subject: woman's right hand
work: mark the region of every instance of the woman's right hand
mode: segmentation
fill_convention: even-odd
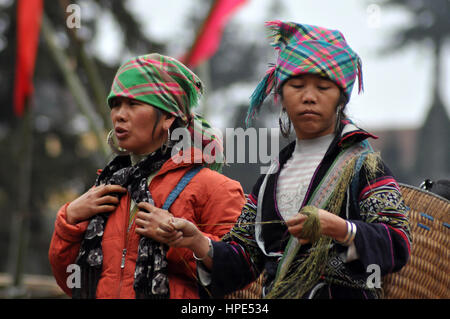
[[[168,225],[165,225],[165,228],[160,226],[156,233],[168,239],[166,242],[169,246],[176,247],[184,247],[193,250],[203,235],[196,225],[189,221],[183,218],[178,218],[172,217]],[[175,236],[176,233],[179,236]]]
[[[202,259],[203,264],[210,270],[212,266],[212,259],[207,255],[210,248],[209,244],[210,242],[206,236],[199,230],[195,224],[185,219],[172,217],[168,225],[160,225],[156,232],[161,236],[168,239],[164,242],[172,247],[184,247],[192,250],[195,256]]]
[[[120,200],[115,196],[109,194],[114,193],[126,193],[127,189],[119,185],[100,185],[90,189],[69,204],[66,210],[66,219],[68,223],[73,225],[85,220],[99,213],[106,213],[114,211]]]

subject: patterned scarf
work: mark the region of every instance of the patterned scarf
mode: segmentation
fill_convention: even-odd
[[[176,59],[155,53],[131,58],[119,68],[112,84],[111,90],[107,98],[108,105],[111,105],[111,100],[116,97],[126,97],[140,101],[158,108],[169,113],[182,121],[189,132],[192,141],[200,141],[203,147],[209,144],[214,150],[211,154],[211,158],[206,159],[210,168],[215,170],[220,171],[223,165],[223,145],[219,135],[203,117],[192,111],[198,104],[204,89],[201,80],[188,68]]]
[[[350,48],[341,32],[316,26],[276,20],[267,22],[266,25],[271,33],[272,45],[278,54],[276,65],[270,68],[253,93],[245,122],[247,126],[260,108],[266,97],[274,90],[275,102],[278,98],[278,92],[282,85],[288,78],[302,74],[316,74],[327,78],[333,81],[342,89],[349,101],[356,77],[358,77],[359,87],[359,92],[363,91],[363,85],[361,60],[357,54]]]
[[[132,200],[138,203],[143,201],[154,204],[146,182],[150,175],[160,169],[170,156],[170,151],[163,153],[159,149],[132,167],[130,156],[117,156],[105,167],[97,179],[95,185],[108,184],[116,184],[127,188]],[[166,254],[168,247],[149,238],[142,236],[139,243],[138,254],[135,271],[134,289],[136,293],[136,298],[169,298],[169,291]],[[81,267],[81,288],[73,288],[73,298],[95,298],[97,284],[100,277],[103,262],[102,241],[105,227],[109,214],[96,214],[90,221],[84,236],[76,262]]]

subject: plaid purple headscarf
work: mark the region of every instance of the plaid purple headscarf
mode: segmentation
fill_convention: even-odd
[[[316,26],[276,20],[265,23],[271,33],[272,45],[278,53],[278,57],[276,65],[270,68],[251,96],[251,100],[246,120],[247,126],[261,106],[266,97],[273,91],[276,99],[281,86],[288,78],[302,74],[316,74],[328,78],[336,83],[343,91],[349,100],[357,76],[358,78],[360,93],[363,89],[361,58],[350,48],[341,32]]]

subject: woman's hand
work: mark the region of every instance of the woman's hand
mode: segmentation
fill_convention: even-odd
[[[142,236],[148,237],[153,239],[159,242],[168,244],[173,241],[181,237],[182,233],[175,231],[173,227],[170,224],[170,220],[174,217],[171,213],[166,210],[161,209],[154,206],[146,202],[140,202],[138,205],[139,210],[136,215],[136,221],[135,219],[136,229],[136,233]],[[159,233],[158,230],[162,230]]]
[[[346,221],[342,218],[327,211],[322,209],[318,209],[318,214],[320,222],[321,234],[331,237],[338,241],[343,241],[346,236],[347,232],[347,228]],[[308,217],[305,215],[299,213],[293,217],[286,222],[287,227],[289,232],[295,237],[299,239],[300,244],[305,244],[309,242],[309,240],[300,237],[303,229],[304,223]]]
[[[195,224],[185,219],[181,218],[172,218],[167,225],[158,230],[159,234],[162,236],[167,237],[176,232],[181,236],[169,242],[170,246],[177,247],[183,247],[188,248],[194,251],[201,245],[203,235],[201,231],[197,228]],[[202,256],[201,254],[196,256]]]
[[[184,247],[192,250],[197,257],[202,259],[203,264],[210,270],[212,266],[212,259],[207,255],[210,248],[208,238],[191,222],[182,218],[171,218],[168,225],[167,225],[157,230],[161,237],[171,237],[170,241],[166,242],[173,247]]]
[[[66,211],[66,219],[68,223],[74,225],[95,215],[101,213],[106,213],[114,211],[120,200],[115,196],[110,195],[113,193],[126,193],[127,189],[119,185],[100,185],[90,189],[68,205]]]
[[[138,207],[150,213],[140,211],[137,213],[136,224],[136,233],[153,239],[159,242],[164,243],[172,247],[184,247],[190,249],[197,257],[202,258],[204,264],[207,268],[211,268],[212,264],[212,259],[207,255],[209,250],[209,240],[194,224],[187,220],[182,218],[176,218],[166,210],[159,209],[152,205],[144,202],[138,204]]]

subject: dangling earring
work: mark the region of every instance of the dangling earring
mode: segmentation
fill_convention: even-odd
[[[112,151],[118,155],[127,155],[130,153],[127,150],[118,146],[116,141],[114,138],[114,131],[112,130],[110,130],[107,136],[107,142],[110,147]]]
[[[341,112],[343,108],[343,107],[339,105],[337,106],[336,115],[335,131],[336,133],[339,129],[341,121]]]
[[[165,141],[161,147],[161,150],[162,154],[166,154],[167,150],[172,146],[170,136],[170,131],[168,128],[167,132],[168,136],[167,135],[167,140]]]
[[[288,138],[290,134],[291,128],[291,122],[285,108],[281,108],[279,118],[279,123],[280,131],[283,137]],[[288,126],[286,130],[286,125],[283,120],[282,117],[283,117],[287,118]]]

